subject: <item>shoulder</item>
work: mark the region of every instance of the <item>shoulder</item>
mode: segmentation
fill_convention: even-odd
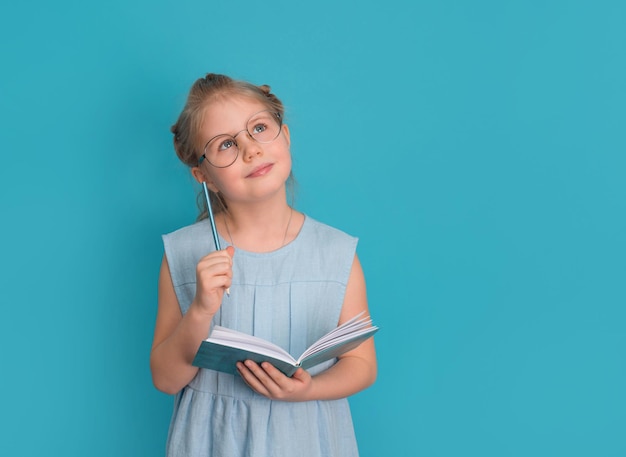
[[[162,235],[163,241],[166,246],[171,245],[176,245],[180,250],[186,246],[194,246],[198,241],[210,238],[210,228],[208,225],[208,220],[203,220],[190,225],[182,227],[172,232]]]
[[[320,236],[324,236],[342,238],[350,238],[357,239],[353,236],[340,229],[319,221],[305,214],[306,219],[305,224],[310,231]]]
[[[209,220],[205,219],[194,223],[177,229],[171,232],[161,235],[165,238],[176,240],[185,239],[193,236],[205,231]]]
[[[303,235],[306,240],[307,244],[311,244],[315,246],[319,249],[338,253],[345,250],[354,252],[358,242],[358,238],[330,225],[321,222],[306,215],[306,218],[303,229]]]
[[[195,266],[198,260],[207,253],[215,249],[208,220],[204,220],[199,222],[183,227],[167,234],[162,235],[163,244],[166,256],[171,270],[182,268],[186,268],[187,265]]]
[[[295,256],[294,269],[294,279],[309,283],[316,282],[320,284],[329,282],[341,284],[344,288],[347,283],[352,266],[355,258],[358,239],[339,229],[318,221],[307,216],[302,229],[300,240],[294,247]],[[343,289],[340,295],[343,296]]]

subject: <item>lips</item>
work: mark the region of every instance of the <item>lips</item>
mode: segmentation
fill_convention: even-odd
[[[266,174],[273,168],[273,164],[271,163],[265,163],[254,168],[252,172],[245,177],[249,178],[253,178],[265,175]]]

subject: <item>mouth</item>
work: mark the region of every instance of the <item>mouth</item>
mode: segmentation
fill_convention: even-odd
[[[252,172],[247,175],[246,178],[253,178],[265,175],[266,174],[273,168],[273,164],[271,163],[265,163],[254,168]]]

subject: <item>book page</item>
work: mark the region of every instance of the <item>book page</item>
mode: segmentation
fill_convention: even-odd
[[[216,325],[213,329],[209,337],[205,341],[224,346],[232,347],[244,350],[249,352],[253,352],[275,358],[295,365],[296,361],[289,353],[280,347],[264,339]]]
[[[371,319],[368,317],[363,317],[363,311],[343,324],[337,327],[330,332],[323,336],[312,345],[299,357],[298,362],[314,354],[325,350],[336,345],[343,345],[343,343],[359,338],[363,335],[368,335],[376,332],[378,328],[371,325]]]

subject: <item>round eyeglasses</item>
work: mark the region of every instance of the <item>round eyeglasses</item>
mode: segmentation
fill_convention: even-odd
[[[279,113],[268,111],[262,111],[255,114],[247,121],[245,129],[233,135],[223,134],[218,135],[210,139],[206,144],[204,148],[204,152],[197,162],[199,167],[206,158],[208,163],[217,168],[225,168],[233,164],[236,160],[239,154],[239,147],[235,138],[241,133],[246,132],[250,138],[259,143],[269,143],[275,140],[281,132],[282,121]]]

